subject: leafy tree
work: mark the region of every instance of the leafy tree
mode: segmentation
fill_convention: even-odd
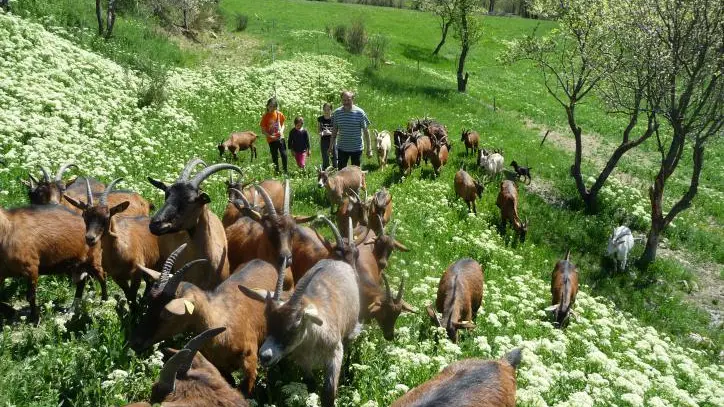
[[[439,17],[440,21],[441,35],[441,40],[431,55],[437,55],[444,44],[445,44],[449,29],[453,24],[457,7],[458,0],[420,0],[420,9],[422,10],[431,12]]]
[[[466,58],[471,48],[482,38],[483,30],[482,21],[477,16],[482,10],[480,6],[480,2],[476,0],[457,0],[457,5],[454,18],[455,34],[456,38],[460,40],[461,52],[458,62],[457,75],[458,92],[465,92],[469,75],[464,70]]]

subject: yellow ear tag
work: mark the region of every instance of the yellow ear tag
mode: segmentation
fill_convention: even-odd
[[[195,307],[193,303],[187,300],[184,300],[184,304],[187,312],[189,315],[192,315]]]

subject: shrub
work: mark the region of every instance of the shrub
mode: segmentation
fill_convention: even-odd
[[[387,49],[389,44],[389,40],[387,36],[379,34],[375,34],[370,37],[367,47],[367,52],[375,68],[378,68],[382,62],[384,62]]]
[[[347,31],[346,38],[346,46],[349,52],[355,54],[359,54],[363,52],[368,41],[366,30],[363,22],[359,21],[355,21],[352,25]]]
[[[236,14],[235,19],[235,30],[236,32],[240,32],[245,31],[248,25],[248,21],[249,19],[247,15],[243,14]]]
[[[340,43],[344,44],[346,40],[346,36],[347,28],[345,25],[341,24],[334,26],[332,34],[335,40]]]
[[[142,108],[154,105],[159,105],[167,99],[168,95],[166,90],[166,86],[168,79],[168,73],[166,69],[160,68],[155,68],[150,71],[148,79],[144,80],[144,85],[139,92],[137,104],[138,108]]]

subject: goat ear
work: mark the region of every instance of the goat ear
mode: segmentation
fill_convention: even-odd
[[[196,202],[198,202],[202,204],[207,204],[211,202],[211,200],[208,194],[204,192],[201,192],[198,196]]]
[[[63,197],[72,205],[77,208],[81,210],[84,210],[88,208],[87,204],[76,200],[64,194]]]
[[[129,207],[130,203],[129,201],[125,201],[110,209],[110,212],[111,216],[124,211]]]
[[[381,309],[381,304],[379,300],[376,300],[376,301],[369,305],[368,310],[371,315],[373,315],[380,311]]]
[[[323,325],[323,321],[319,316],[317,309],[315,306],[310,304],[304,309],[303,319],[307,320],[315,324],[320,326]]]
[[[267,290],[254,288],[254,289],[242,285],[238,285],[239,290],[250,298],[258,301],[265,302],[267,297],[269,293]]]
[[[317,215],[313,215],[311,216],[294,216],[294,219],[296,223],[300,224],[307,223],[316,219],[317,219]]]
[[[240,209],[240,212],[246,216],[250,217],[252,219],[257,222],[261,222],[263,218],[263,216],[258,212],[250,208],[244,208]]]
[[[143,272],[154,280],[158,280],[162,274],[159,272],[151,269],[139,264],[138,266],[137,264],[137,268]]]
[[[545,311],[551,312],[556,311],[559,307],[560,304],[556,304],[549,307],[545,308]]]
[[[189,300],[181,298],[176,299],[172,300],[164,307],[165,311],[177,316],[182,316],[186,314],[192,314],[194,309],[194,305]]]
[[[409,304],[403,300],[401,301],[402,311],[410,313],[414,313],[417,314],[418,312],[418,310],[413,307]]]
[[[401,243],[399,241],[395,240],[394,243],[395,248],[396,248],[401,251],[405,252],[409,252],[411,250],[405,246]]]
[[[477,326],[471,321],[460,321],[458,322],[454,322],[453,325],[458,329],[473,329]]]
[[[147,177],[147,180],[155,187],[164,191],[164,192],[167,191],[168,188],[163,182]]]
[[[33,189],[33,185],[32,181],[29,180],[21,179],[21,183],[29,189]]]

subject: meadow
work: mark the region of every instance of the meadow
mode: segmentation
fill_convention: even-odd
[[[546,93],[536,69],[525,64],[503,65],[498,59],[508,41],[532,30],[552,30],[554,22],[484,16],[485,36],[468,61],[471,78],[467,95],[455,92],[456,40],[449,38],[439,57],[429,57],[440,35],[433,16],[414,11],[309,1],[221,1],[228,28],[203,46],[164,36],[149,18],[120,17],[115,37],[108,45],[94,38],[92,9],[64,0],[45,8],[35,1],[21,0],[14,3],[15,15],[0,14],[0,106],[0,148],[8,167],[0,169],[3,208],[27,203],[25,188],[17,181],[42,165],[54,168],[65,161],[77,162],[82,172],[107,180],[124,176],[123,187],[137,190],[160,207],[164,196],[144,180],[146,176],[171,181],[191,156],[217,163],[216,144],[232,130],[257,129],[265,100],[276,93],[288,118],[303,114],[311,129],[324,101],[339,103],[338,91],[349,87],[357,92],[356,103],[366,110],[375,128],[393,130],[411,118],[429,115],[447,125],[454,143],[450,161],[437,179],[424,164],[405,179],[394,166],[380,172],[375,159],[364,161],[370,192],[384,186],[392,191],[398,239],[413,250],[394,253],[387,271],[394,288],[406,277],[405,299],[419,310],[434,301],[438,278],[447,265],[461,257],[472,256],[485,267],[485,298],[476,329],[464,334],[455,346],[421,314],[402,314],[394,342],[385,342],[377,325],[368,325],[351,348],[353,364],[340,389],[338,406],[385,406],[450,363],[465,357],[498,358],[515,346],[524,348],[523,363],[518,372],[518,406],[724,406],[721,321],[717,323],[685,289],[697,281],[706,289],[697,265],[707,264],[720,288],[724,261],[722,145],[711,146],[698,198],[665,236],[674,258],[660,258],[647,273],[635,269],[613,276],[611,263],[603,258],[607,238],[614,225],[627,220],[638,236],[646,232],[648,207],[646,188],[653,177],[654,145],[646,144],[623,160],[602,196],[601,214],[584,215],[567,170],[572,158],[563,111]],[[37,328],[25,322],[24,281],[6,279],[0,300],[22,310],[17,320],[3,321],[0,348],[0,405],[118,405],[147,398],[162,362],[160,351],[137,355],[124,344],[131,324],[120,290],[111,284],[112,299],[102,302],[96,288],[87,291],[80,308],[66,312],[74,294],[67,278],[43,277],[38,293],[43,315]],[[533,184],[521,188],[521,211],[532,223],[525,245],[508,247],[497,231],[496,187],[491,184],[478,205],[478,216],[470,215],[451,187],[454,172],[463,165],[474,173],[474,158],[465,156],[458,134],[464,127],[480,130],[484,146],[503,148],[508,163],[512,158],[534,167]],[[550,271],[568,247],[582,272],[583,286],[575,308],[580,315],[565,332],[554,328],[543,309],[549,305]],[[622,120],[593,101],[582,107],[582,125],[592,143],[583,170],[592,176],[620,133]],[[352,55],[326,33],[336,25],[363,21],[369,33],[386,35],[390,43],[385,65],[374,70],[366,56]],[[317,406],[318,396],[309,392],[293,369],[271,384],[262,372],[255,397],[258,405]],[[328,212],[323,192],[316,187],[314,170],[298,171],[290,158],[294,213],[304,215]],[[259,160],[252,163],[244,152],[240,164],[249,180],[275,177],[264,142],[259,145]],[[217,215],[226,205],[222,173],[204,183]],[[667,193],[678,194],[687,186],[686,172],[676,175]],[[248,29],[233,33],[234,17],[240,13],[249,17]],[[321,162],[318,141],[314,139],[311,166]],[[546,128],[556,133],[541,148],[540,143]]]

